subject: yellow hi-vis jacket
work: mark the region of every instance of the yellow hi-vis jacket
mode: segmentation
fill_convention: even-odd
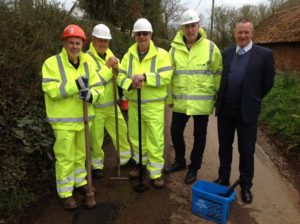
[[[199,32],[201,36],[192,46],[189,50],[187,48],[183,38],[183,33],[181,29],[177,34],[171,44],[171,48],[169,54],[171,55],[174,72],[171,82],[169,93],[169,96],[168,103],[173,104],[173,111],[180,113],[184,113],[188,115],[208,115],[212,113],[220,83],[222,67],[222,57],[219,50],[215,44],[206,38],[206,32],[200,27]]]
[[[147,80],[143,84],[141,95],[142,104],[150,102],[165,101],[167,96],[167,88],[169,84],[172,74],[172,67],[170,57],[168,53],[163,49],[155,47],[155,46],[152,40],[150,42],[149,50],[144,59],[140,62],[137,49],[137,43],[133,44],[128,50],[128,51],[124,56],[121,63],[119,74],[117,80],[118,85],[125,90],[124,93],[125,97],[130,101],[137,102],[137,91],[128,91],[128,89],[132,83],[131,77],[136,74],[145,74]]]
[[[78,131],[84,129],[83,120],[83,106],[82,99],[79,98],[79,91],[75,81],[78,77],[83,76],[89,77],[89,85],[93,98],[93,102],[96,102],[101,94],[103,93],[104,87],[100,80],[95,67],[92,64],[88,63],[88,59],[87,55],[81,52],[79,57],[80,63],[78,69],[75,69],[69,61],[66,50],[63,48],[62,52],[47,59],[44,63],[42,69],[42,89],[45,94],[45,99],[46,111],[48,120],[54,129],[69,130],[73,130]],[[88,107],[89,115],[89,120],[93,119],[94,115],[94,111],[93,107],[90,103]]]
[[[106,66],[106,62],[110,57],[114,55],[110,49],[107,49],[106,54],[105,60],[99,56],[96,50],[93,45],[93,43],[90,43],[90,46],[88,51],[86,52],[89,56],[91,60],[91,64],[92,62],[96,67],[98,72],[101,76],[100,77],[105,86],[104,92],[101,96],[98,101],[93,104],[95,108],[101,108],[113,105],[114,104],[113,85],[112,79],[113,75],[112,73],[112,69],[110,69]],[[118,99],[118,94],[117,97]]]

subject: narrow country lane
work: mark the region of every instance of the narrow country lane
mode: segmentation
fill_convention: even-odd
[[[105,178],[95,181],[94,185],[97,189],[95,196],[97,203],[97,208],[90,210],[86,210],[83,206],[75,211],[64,211],[60,205],[56,195],[45,199],[44,206],[38,206],[40,209],[34,209],[35,214],[27,214],[34,216],[28,224],[137,224],[198,224],[213,223],[191,214],[191,206],[192,193],[191,186],[183,183],[186,172],[182,171],[172,174],[165,175],[166,184],[166,188],[159,190],[154,189],[149,182],[149,178],[147,176],[144,182],[150,189],[143,193],[136,193],[131,189],[138,181],[120,180],[112,180],[110,177],[117,175],[115,153],[110,141],[105,141],[105,148],[106,155],[105,166]],[[246,205],[241,202],[240,193],[240,187],[236,188],[237,194],[237,198],[232,204],[231,212],[228,223],[233,224],[294,224],[299,223],[300,217],[300,199],[299,194],[290,182],[281,175],[268,156],[266,155],[261,147],[257,145],[255,161],[255,170],[254,185],[252,189],[254,199],[252,204]],[[201,169],[198,173],[198,179],[204,179],[212,182],[217,176],[218,163],[218,146],[216,120],[212,115],[209,122],[207,141],[203,164]],[[169,132],[170,128],[171,114],[171,110],[167,107],[165,132],[166,140],[166,164],[173,163],[174,153]],[[185,133],[187,148],[187,160],[193,143],[193,133],[192,118],[187,125]],[[238,175],[238,154],[235,142],[231,182],[234,182]],[[78,201],[84,203],[84,197],[76,192],[75,196]],[[126,168],[121,170],[121,175],[125,177],[130,169]]]
[[[292,184],[278,172],[278,170],[267,155],[258,144],[256,147],[254,185],[252,189],[253,197],[253,202],[249,205],[244,204],[241,200],[240,195],[240,188],[236,187],[237,196],[236,200],[232,204],[231,214],[228,223],[237,224],[294,224],[299,223],[300,217],[300,199],[299,194]],[[199,218],[191,214],[191,191],[190,186],[185,185],[183,182],[186,172],[183,171],[173,175],[170,179],[170,195],[171,199],[176,205],[176,209],[174,210],[170,219],[170,223],[175,224],[213,223]],[[204,161],[201,169],[198,173],[198,179],[203,179],[211,181],[217,178],[218,166],[218,156],[217,123],[215,116],[210,116],[207,139],[207,143],[204,156]],[[234,155],[232,167],[231,184],[239,177],[238,166],[239,155],[237,148],[237,141],[234,144]],[[191,119],[188,123],[185,133],[185,137],[187,146],[187,150],[191,150],[193,142],[193,124]],[[171,141],[168,141],[168,153],[173,155]],[[171,117],[168,116],[167,123],[170,126]],[[185,157],[189,159],[189,154]]]

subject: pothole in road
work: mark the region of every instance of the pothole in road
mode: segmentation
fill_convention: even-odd
[[[97,204],[95,208],[91,209],[83,208],[78,209],[73,215],[72,224],[114,224],[117,216],[118,210],[116,206],[112,204]]]

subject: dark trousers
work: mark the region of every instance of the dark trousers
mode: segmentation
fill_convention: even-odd
[[[206,143],[206,139],[208,119],[208,115],[193,115],[194,125],[194,143],[192,151],[190,157],[191,162],[189,166],[189,169],[197,170],[201,168],[202,158]],[[172,140],[175,151],[175,161],[179,163],[185,163],[185,143],[183,133],[190,116],[182,113],[173,112],[172,116],[171,133]]]
[[[255,147],[257,132],[257,122],[245,124],[242,119],[239,107],[223,106],[218,116],[218,126],[219,148],[219,156],[220,162],[219,173],[219,177],[225,180],[229,180],[230,178],[232,158],[232,146],[234,139],[235,130],[237,130],[238,146],[240,157],[239,166],[241,186],[243,186],[251,188],[252,184],[252,180],[254,175],[254,157]]]

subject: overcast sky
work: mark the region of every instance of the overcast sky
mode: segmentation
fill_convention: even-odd
[[[195,9],[195,7],[197,11],[204,16],[207,16],[210,12],[212,4],[212,0],[181,0],[182,5],[188,8]],[[215,0],[215,6],[222,6],[220,5],[232,6],[237,7],[237,8],[242,6],[245,4],[257,5],[261,3],[268,4],[268,0]]]
[[[212,0],[181,0],[182,5],[187,8],[194,9],[207,20],[208,20],[210,13],[212,4]],[[268,0],[215,0],[215,6],[219,6],[223,5],[228,6],[239,8],[245,4],[257,5],[261,3],[268,4]],[[69,10],[74,2],[74,0],[58,0],[61,2],[65,4],[65,9]]]
[[[205,23],[209,23],[208,19],[211,13],[212,1],[213,0],[181,0],[181,3],[184,7],[196,10],[196,11],[206,19]],[[215,7],[223,5],[226,6],[238,8],[241,7],[246,4],[255,5],[257,5],[261,3],[265,4],[269,4],[268,0],[215,0]]]
[[[208,16],[209,13],[211,8],[212,2],[212,0],[181,0],[182,5],[185,7],[189,8],[194,9],[197,7],[197,11],[204,16]],[[257,5],[260,3],[268,4],[268,0],[215,0],[215,6],[225,5],[239,7],[244,5],[245,4]],[[66,8],[67,10],[70,9],[74,1],[75,0],[60,0],[60,2],[65,3]]]

